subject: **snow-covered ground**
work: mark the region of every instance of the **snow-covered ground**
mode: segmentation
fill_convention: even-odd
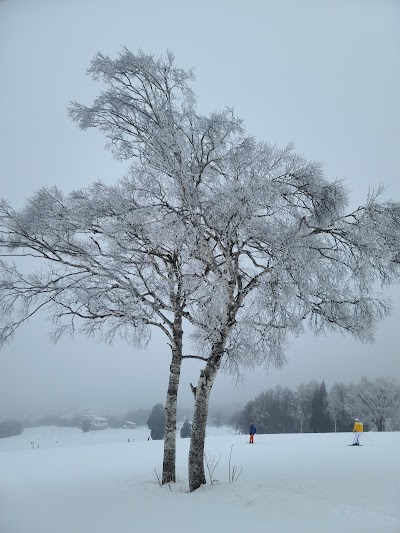
[[[363,437],[363,447],[347,447],[352,441],[352,433],[323,434],[256,435],[255,445],[248,445],[246,436],[234,435],[229,428],[208,428],[206,446],[209,459],[219,461],[213,473],[217,483],[207,485],[191,494],[188,492],[187,473],[188,439],[177,438],[177,469],[179,480],[175,485],[159,487],[156,478],[161,469],[163,441],[147,441],[149,433],[147,428],[112,430],[84,433],[76,428],[53,428],[27,428],[22,435],[0,440],[0,533],[125,533],[162,531],[166,533],[242,532],[247,531],[279,533],[323,532],[382,533],[400,532],[400,433],[368,433],[369,438]],[[232,446],[231,467],[243,468],[237,482],[229,483],[229,458]]]

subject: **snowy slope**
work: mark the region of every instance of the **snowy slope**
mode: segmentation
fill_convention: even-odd
[[[153,473],[161,469],[163,441],[147,441],[149,429],[99,431],[85,434],[76,428],[35,428],[24,431],[23,435],[0,440],[0,533],[122,533],[163,531],[167,533],[232,532],[253,531],[279,533],[349,532],[400,533],[399,497],[400,493],[400,433],[369,433],[370,440],[364,437],[362,448],[348,447],[353,434],[322,434],[256,435],[255,445],[248,445],[246,436],[235,435],[228,429],[207,428],[206,451],[219,462],[214,471],[218,483],[207,485],[192,494],[188,493],[187,474],[188,439],[177,439],[177,460],[179,480],[176,484],[160,488]],[[236,483],[229,483],[229,456],[233,444],[231,466],[244,467]]]

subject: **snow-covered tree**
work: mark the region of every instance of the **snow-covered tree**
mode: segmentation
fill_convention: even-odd
[[[291,145],[282,150],[245,136],[241,121],[229,110],[202,117],[196,114],[193,92],[187,86],[192,74],[174,69],[174,83],[180,90],[179,96],[169,99],[171,85],[154,78],[160,67],[169,75],[173,59],[170,54],[164,62],[124,50],[116,62],[97,54],[89,71],[97,78],[102,78],[108,85],[90,108],[75,104],[70,112],[83,128],[96,127],[105,133],[116,156],[126,158],[136,157],[141,171],[161,173],[164,179],[172,179],[181,202],[180,207],[167,206],[185,218],[185,237],[190,244],[192,255],[204,267],[192,314],[193,340],[207,361],[193,390],[195,397],[192,438],[189,455],[189,484],[192,491],[205,482],[203,455],[209,396],[221,364],[232,370],[262,361],[280,366],[284,361],[284,350],[287,334],[301,334],[306,324],[318,334],[330,329],[346,332],[361,340],[372,340],[375,324],[388,314],[390,306],[382,295],[373,293],[372,288],[377,281],[387,285],[398,280],[400,206],[392,202],[379,202],[379,192],[370,194],[366,205],[347,213],[347,193],[341,183],[326,181],[320,165],[294,153]]]
[[[285,359],[285,345],[288,334],[300,335],[307,326],[317,334],[335,330],[351,334],[357,339],[364,341],[372,340],[376,324],[389,314],[390,304],[384,296],[373,291],[377,283],[387,285],[398,281],[399,265],[396,261],[399,247],[400,225],[400,205],[392,202],[380,202],[378,193],[369,194],[366,205],[346,213],[347,195],[342,183],[329,183],[324,177],[320,166],[297,155],[289,148],[282,150],[247,139],[231,150],[230,155],[209,170],[196,188],[196,217],[191,221],[198,236],[198,259],[202,262],[211,282],[205,288],[213,287],[208,296],[207,305],[199,304],[195,318],[201,326],[195,330],[194,336],[198,349],[209,356],[194,391],[196,400],[189,463],[192,473],[190,477],[191,491],[205,482],[202,458],[209,394],[222,363],[229,366],[262,362],[282,365]]]
[[[189,231],[196,227],[198,217],[203,215],[197,209],[197,190],[204,181],[204,177],[233,155],[232,150],[243,141],[241,121],[228,109],[205,116],[196,113],[196,100],[189,83],[194,79],[193,72],[175,68],[173,55],[169,52],[165,58],[156,59],[139,51],[136,55],[124,48],[117,59],[113,60],[98,53],[93,60],[89,72],[94,80],[103,82],[106,86],[90,108],[75,102],[70,106],[70,115],[82,129],[97,128],[108,137],[108,145],[117,159],[134,159],[131,168],[131,174],[145,176],[149,187],[164,185],[165,181],[170,182],[175,194],[175,202],[164,196],[162,186],[159,195],[159,201],[164,208],[185,222],[186,234],[180,236],[194,252],[192,258],[197,259],[199,241],[197,232]],[[164,450],[164,455],[175,447],[176,410],[174,423],[167,420],[166,429],[170,433],[169,444]],[[209,295],[212,290],[203,289],[203,295],[192,297],[192,302],[198,303]],[[200,274],[202,284],[210,284],[204,275]],[[163,474],[163,482],[169,480]],[[203,454],[201,450],[201,460],[203,464]],[[201,431],[205,433],[205,424]]]
[[[57,189],[43,189],[34,195],[23,210],[16,212],[4,201],[0,205],[2,255],[32,256],[46,264],[27,276],[11,263],[3,260],[1,278],[1,313],[5,318],[0,333],[1,343],[11,339],[17,327],[38,311],[46,308],[56,324],[52,337],[56,340],[64,333],[73,333],[78,326],[84,333],[111,342],[117,333],[136,347],[146,345],[152,326],[161,329],[167,337],[172,354],[166,404],[163,475],[163,482],[175,481],[176,400],[182,359],[183,321],[190,318],[187,308],[187,294],[196,302],[196,285],[200,282],[195,259],[184,255],[191,243],[185,228],[185,220],[193,215],[188,207],[193,188],[209,165],[223,158],[230,149],[224,138],[241,129],[228,110],[204,118],[195,113],[195,97],[188,84],[193,75],[175,67],[172,53],[158,60],[141,52],[133,54],[124,48],[116,61],[97,53],[88,72],[107,87],[89,108],[75,103],[70,106],[70,116],[83,128],[96,127],[105,133],[114,156],[121,159],[134,158],[128,177],[113,187],[95,184],[87,190],[76,191],[66,196]]]
[[[136,180],[124,180],[110,188],[98,182],[89,188],[66,195],[56,189],[42,189],[35,194],[21,211],[15,212],[4,200],[0,205],[1,243],[1,256],[19,256],[19,263],[28,258],[29,267],[18,270],[15,264],[3,260],[0,264],[1,272],[0,289],[1,293],[0,310],[2,317],[0,336],[1,344],[11,339],[16,329],[38,311],[46,310],[53,321],[53,340],[57,341],[62,335],[73,335],[76,330],[96,339],[111,343],[116,336],[128,341],[132,347],[147,346],[153,326],[165,333],[170,347],[171,361],[166,403],[165,448],[163,475],[165,482],[175,481],[175,445],[177,397],[183,353],[183,325],[187,294],[196,294],[192,276],[186,269],[185,249],[181,244],[180,220],[160,208],[157,194],[167,195],[166,189],[158,190],[155,181],[152,191],[139,175]]]
[[[373,381],[365,377],[352,389],[353,409],[354,413],[365,421],[373,423],[378,431],[385,431],[385,427],[387,419],[397,419],[400,406],[400,384],[396,379],[380,377]]]
[[[311,416],[311,410],[312,400],[316,390],[318,389],[318,384],[316,380],[314,380],[307,384],[300,383],[296,390],[296,402],[297,408],[295,412],[295,416],[299,423],[299,429],[300,433],[309,431],[310,427],[309,423]]]
[[[389,314],[390,304],[383,295],[375,292],[378,282],[385,286],[399,280],[400,204],[379,201],[379,192],[370,194],[365,205],[348,212],[347,192],[341,183],[327,181],[320,165],[294,153],[292,146],[280,149],[246,136],[241,121],[228,109],[204,117],[196,113],[194,94],[188,86],[193,74],[175,68],[171,54],[159,61],[140,52],[135,55],[124,49],[115,61],[97,53],[89,70],[95,79],[103,81],[106,87],[90,108],[74,103],[69,112],[82,128],[97,127],[108,137],[110,147],[117,158],[135,158],[131,168],[131,179],[140,178],[156,199],[162,218],[155,218],[151,203],[141,213],[152,220],[161,231],[167,241],[178,244],[174,249],[187,276],[186,307],[177,311],[192,323],[191,337],[197,356],[206,360],[197,385],[192,387],[195,399],[192,435],[189,454],[189,484],[191,492],[206,482],[204,468],[204,439],[210,393],[220,368],[235,372],[259,363],[278,366],[285,362],[285,348],[288,335],[300,335],[307,327],[318,334],[327,331],[341,331],[363,341],[372,340],[376,324]],[[137,324],[132,339],[140,339],[150,322],[138,319],[140,310],[152,324],[164,325],[157,309],[144,303],[139,291],[133,291],[128,316],[122,313],[122,323]],[[5,213],[7,246],[35,250],[28,231],[21,245],[12,226],[10,236],[9,221],[15,218],[7,206]],[[87,236],[79,249],[74,258],[79,262],[83,248],[90,243],[102,259],[103,249],[95,235]],[[124,243],[125,263],[113,266],[118,275],[130,277],[128,239]],[[117,290],[106,269],[101,277],[109,279],[110,299],[123,301],[124,293]],[[90,300],[83,290],[85,313],[102,285],[97,284]],[[152,304],[158,301],[157,292],[166,290],[158,285],[151,294]],[[155,266],[145,277],[150,287],[157,270]],[[12,299],[19,276],[12,270]],[[163,315],[167,319],[174,310],[169,295],[168,308]],[[73,300],[67,298],[68,310],[77,304],[78,290]],[[95,264],[82,271],[89,281]],[[63,291],[57,293],[56,306],[63,305]],[[114,328],[121,330],[121,322],[113,319]],[[58,241],[52,242],[58,259]],[[59,222],[56,208],[52,218]],[[47,247],[47,226],[43,240]],[[47,287],[39,284],[41,295]],[[146,247],[155,236],[153,231]],[[182,279],[179,268],[177,280]],[[36,287],[33,279],[29,287]],[[14,306],[10,299],[8,309]]]
[[[115,136],[110,138],[114,156],[122,158],[136,156],[139,162],[131,168],[130,178],[113,188],[98,184],[86,191],[77,191],[66,197],[57,189],[43,189],[36,194],[21,213],[17,213],[4,201],[1,206],[2,234],[2,255],[17,254],[43,259],[48,268],[40,266],[33,275],[24,276],[10,263],[2,262],[2,315],[8,319],[3,322],[0,341],[9,340],[17,327],[38,310],[47,307],[55,322],[54,339],[79,327],[83,332],[111,342],[117,333],[134,346],[145,346],[149,339],[151,326],[158,327],[166,334],[172,354],[166,404],[167,421],[165,426],[163,482],[175,481],[175,446],[177,393],[182,359],[182,324],[185,305],[185,274],[182,270],[182,234],[178,227],[180,222],[173,213],[176,203],[167,211],[161,209],[171,201],[165,185],[165,174],[179,175],[179,159],[182,155],[178,130],[190,115],[194,98],[186,83],[193,76],[174,67],[172,54],[158,61],[140,52],[135,56],[125,49],[116,62],[97,54],[91,65],[90,72],[95,79],[102,78],[111,88],[97,99],[93,111],[74,103],[71,107],[71,115],[83,127],[94,125],[105,131],[107,121]],[[149,163],[144,169],[143,161]]]
[[[251,416],[246,416],[246,412],[243,410],[241,417],[244,423],[244,429],[248,430],[248,427],[251,421],[256,425],[258,433],[288,433],[297,431],[297,422],[294,416],[295,410],[295,394],[287,388],[283,388],[279,385],[274,389],[270,389],[258,395],[252,403],[254,407]]]
[[[351,416],[351,411],[349,408],[349,387],[341,383],[335,383],[330,389],[328,394],[329,410],[332,417],[334,427],[334,431],[349,431],[352,427],[354,421]]]

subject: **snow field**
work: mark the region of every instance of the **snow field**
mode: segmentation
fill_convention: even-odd
[[[240,532],[248,528],[275,533],[353,532],[400,533],[400,513],[398,507],[400,488],[400,461],[398,457],[400,433],[368,433],[372,441],[363,436],[363,448],[347,447],[352,441],[352,433],[315,434],[256,435],[254,445],[247,444],[247,435],[235,435],[227,428],[207,428],[206,452],[217,461],[213,477],[219,482],[207,485],[192,494],[188,493],[187,470],[189,439],[177,438],[177,483],[162,487],[157,484],[155,472],[161,472],[163,441],[147,441],[149,429],[113,430],[85,433],[76,428],[33,428],[25,430],[22,435],[0,440],[0,533],[123,533],[140,531],[191,532]],[[229,484],[229,456],[232,448],[231,465],[243,469],[237,481]]]

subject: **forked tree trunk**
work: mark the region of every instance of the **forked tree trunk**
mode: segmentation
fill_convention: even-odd
[[[204,464],[204,451],[206,427],[210,393],[220,366],[223,353],[223,348],[217,348],[206,364],[205,368],[201,371],[199,380],[195,392],[195,403],[193,421],[188,463],[189,475],[189,487],[191,493],[202,485],[206,483]]]
[[[182,360],[182,339],[183,335],[182,326],[182,320],[181,316],[176,316],[174,321],[173,332],[174,342],[172,348],[172,356],[167,394],[165,408],[166,419],[164,437],[164,452],[162,478],[162,484],[176,481],[176,427],[177,405],[177,399]]]

